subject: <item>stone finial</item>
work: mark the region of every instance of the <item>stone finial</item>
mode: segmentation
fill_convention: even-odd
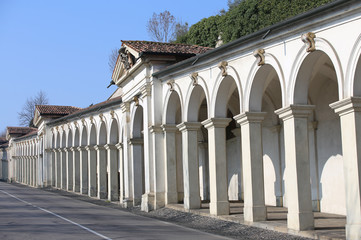
[[[316,50],[315,46],[315,42],[314,38],[317,36],[312,32],[308,32],[308,33],[302,35],[301,38],[304,43],[308,44],[308,47],[306,51],[308,52],[312,52]]]
[[[169,85],[169,90],[172,91],[174,91],[174,82],[176,81],[172,80],[169,80],[167,83],[168,87]]]
[[[102,123],[103,121],[104,123],[104,117],[102,112],[101,114],[100,112],[99,117]]]
[[[135,102],[135,106],[139,106],[139,101],[138,96],[134,96],[133,101]]]
[[[191,78],[193,82],[193,86],[199,85],[198,84],[198,72],[194,72],[190,75],[190,79]]]
[[[116,118],[115,117],[115,113],[114,110],[111,110],[110,113],[112,119]]]
[[[227,76],[227,69],[228,63],[227,61],[223,61],[218,64],[218,69],[219,67],[222,73],[222,76]]]
[[[258,49],[253,52],[253,56],[257,58],[258,60],[259,58],[258,66],[261,66],[265,64],[265,58],[264,53],[265,55],[265,50],[260,48],[261,49]]]

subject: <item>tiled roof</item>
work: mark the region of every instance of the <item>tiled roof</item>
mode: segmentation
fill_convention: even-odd
[[[11,134],[24,134],[24,135],[34,131],[38,131],[37,130],[36,128],[26,127],[7,127],[8,133]]]
[[[81,109],[81,108],[70,106],[65,106],[47,105],[36,105],[36,109],[39,111],[40,115],[66,115],[71,114]]]
[[[155,42],[145,41],[123,41],[122,39],[122,43],[140,53],[147,53],[168,54],[191,55],[195,55],[200,54],[212,49],[213,48],[199,46],[197,45],[176,44],[170,43]]]

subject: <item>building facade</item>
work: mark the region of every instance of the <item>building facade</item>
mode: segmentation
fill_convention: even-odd
[[[266,206],[283,206],[288,208],[288,229],[301,230],[314,229],[314,211],[346,215],[346,234],[348,239],[361,239],[361,233],[361,114],[361,2],[343,0],[334,2],[214,49],[195,46],[137,41],[123,41],[112,79],[118,88],[108,100],[85,109],[61,106],[37,106],[34,121],[37,130],[19,137],[11,134],[8,128],[7,166],[9,179],[34,186],[51,186],[121,203],[125,206],[141,205],[143,211],[161,208],[168,204],[182,202],[185,209],[200,208],[201,201],[210,201],[210,213],[216,215],[229,215],[229,200],[244,200],[244,220],[251,222],[266,220]]]

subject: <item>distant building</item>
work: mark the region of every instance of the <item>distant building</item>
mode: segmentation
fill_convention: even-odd
[[[107,101],[82,109],[63,106],[37,106],[34,121],[37,130],[28,129],[20,134],[13,128],[8,128],[8,145],[0,145],[2,155],[2,178],[39,187],[52,186],[104,199],[119,201],[125,206],[140,205],[144,211],[161,208],[168,204],[182,202],[185,209],[200,208],[201,200],[210,200],[210,213],[216,215],[229,215],[229,200],[244,200],[244,221],[254,222],[266,220],[266,205],[288,207],[288,228],[292,230],[314,229],[314,211],[347,215],[346,235],[350,240],[361,238],[361,46],[361,2],[339,0],[214,49],[197,46],[139,41],[123,41],[111,80],[119,87]]]

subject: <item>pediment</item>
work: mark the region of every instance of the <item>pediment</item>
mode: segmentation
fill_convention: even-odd
[[[119,51],[119,53],[115,68],[113,73],[112,78],[113,82],[117,82],[118,79],[126,75],[127,75],[128,71],[134,66],[136,57],[134,55],[133,51],[124,47],[122,47]]]

